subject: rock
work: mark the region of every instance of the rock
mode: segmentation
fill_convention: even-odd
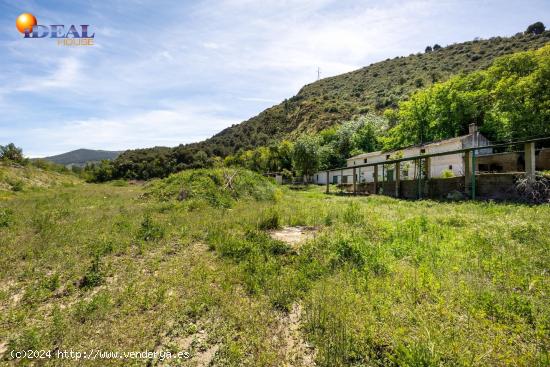
[[[177,200],[182,201],[183,201],[188,197],[188,193],[185,190],[181,190],[179,194],[178,195]]]

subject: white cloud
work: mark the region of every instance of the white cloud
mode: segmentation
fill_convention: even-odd
[[[36,78],[34,77],[30,78],[28,77],[20,83],[21,85],[17,86],[15,90],[24,92],[29,91],[47,92],[51,89],[74,88],[78,83],[79,77],[81,74],[81,65],[79,61],[76,57],[70,57],[61,60],[56,64],[56,68],[48,75]]]
[[[224,118],[217,115],[218,111],[210,109],[206,110],[199,107],[182,105],[171,109],[152,110],[147,112],[130,115],[105,118],[93,118],[81,120],[68,121],[57,126],[31,129],[24,133],[36,137],[38,145],[42,143],[47,149],[36,149],[25,152],[30,156],[34,157],[55,154],[72,149],[84,147],[95,149],[120,150],[131,148],[142,148],[154,146],[175,146],[181,143],[187,143],[208,138],[216,132],[236,122]]]

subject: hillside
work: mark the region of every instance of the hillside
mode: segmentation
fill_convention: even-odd
[[[444,81],[453,75],[487,68],[496,57],[520,51],[540,48],[550,40],[550,31],[539,36],[519,34],[513,37],[496,37],[486,40],[477,40],[450,45],[431,52],[414,54],[404,57],[397,57],[376,63],[352,72],[324,79],[305,86],[296,95],[244,122],[226,129],[203,142],[193,145],[211,154],[223,156],[239,149],[265,145],[271,140],[276,140],[288,136],[292,137],[304,132],[316,132],[360,114],[371,112],[380,112],[387,108],[396,107],[398,102],[407,99],[411,93],[439,81]]]
[[[77,176],[67,173],[63,173],[37,167],[33,165],[21,165],[14,163],[0,162],[0,200],[11,192],[30,191],[43,188],[60,187],[65,187],[74,185],[82,181]]]
[[[428,87],[434,83],[448,80],[453,75],[486,69],[497,57],[521,51],[538,49],[550,41],[550,30],[540,35],[518,33],[512,37],[495,37],[490,39],[470,41],[441,48],[434,45],[434,50],[385,60],[352,72],[324,79],[305,86],[293,97],[282,102],[239,124],[231,126],[205,141],[171,148],[161,147],[126,151],[114,161],[115,176],[130,178],[162,177],[170,173],[184,169],[198,167],[210,157],[216,156],[223,157],[238,151],[271,144],[285,138],[293,139],[305,132],[316,132],[368,113],[380,113],[389,108],[395,108],[399,102],[406,101],[413,92]]]
[[[77,165],[82,166],[90,162],[97,162],[103,160],[112,160],[118,157],[122,153],[118,151],[92,150],[90,149],[79,149],[61,154],[42,158],[55,163],[66,165]]]

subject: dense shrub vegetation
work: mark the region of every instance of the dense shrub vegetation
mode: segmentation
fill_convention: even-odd
[[[391,120],[397,121],[397,125],[390,131],[384,147],[389,149],[411,144],[442,139],[467,133],[469,123],[477,123],[482,133],[490,139],[498,141],[523,139],[550,135],[550,44],[538,50],[522,52],[498,58],[488,69],[454,77],[445,82],[435,84],[431,87],[413,94],[410,100],[400,103],[397,110],[387,112],[386,116]]]
[[[171,175],[165,179],[153,181],[147,185],[146,196],[153,197],[162,201],[173,200],[178,200],[193,208],[205,204],[215,207],[231,207],[237,199],[251,198],[257,200],[269,200],[274,199],[276,190],[275,185],[271,180],[256,173],[242,169],[223,169],[204,169],[188,170]]]

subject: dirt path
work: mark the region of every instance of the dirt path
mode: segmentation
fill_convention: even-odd
[[[289,367],[315,366],[315,351],[312,345],[306,342],[301,331],[301,321],[302,307],[299,303],[294,303],[288,315],[281,318],[279,326],[281,335],[282,333],[284,344],[284,352],[287,363],[283,365]]]

